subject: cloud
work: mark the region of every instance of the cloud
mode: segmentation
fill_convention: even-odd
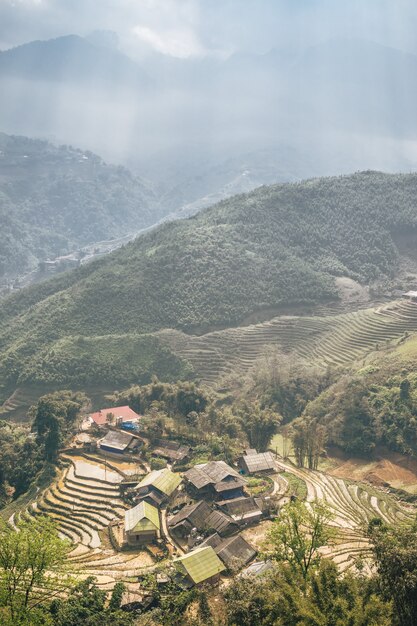
[[[245,0],[107,0],[103,1],[91,0],[0,0],[0,48],[5,48],[32,40],[50,38],[71,33],[83,35],[99,30],[116,31],[120,41],[120,49],[139,59],[153,50],[180,58],[205,55],[218,55],[220,51],[237,51],[264,52],[272,48],[309,45],[333,38],[362,38],[417,53],[417,5],[414,0],[349,0],[340,3],[333,0]]]
[[[150,45],[155,50],[163,54],[181,58],[187,58],[193,56],[201,56],[207,52],[200,43],[193,32],[184,30],[170,30],[160,33],[148,27],[142,26],[136,26],[131,30],[140,40]]]

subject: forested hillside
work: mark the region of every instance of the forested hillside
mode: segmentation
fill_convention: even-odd
[[[0,134],[0,221],[2,225],[0,233],[0,275],[16,275],[35,266],[38,261],[67,253],[85,244],[126,234],[154,223],[159,217],[152,192],[146,185],[124,168],[108,165],[91,152],[83,152],[67,146],[56,147],[44,141]]]
[[[166,224],[104,259],[8,298],[0,305],[2,365],[2,384],[14,385],[25,370],[25,379],[30,380],[27,364],[42,350],[42,360],[48,360],[48,349],[57,341],[68,336],[97,336],[147,333],[165,328],[182,328],[188,332],[203,331],[211,327],[237,325],[249,314],[264,308],[277,311],[282,307],[319,303],[338,299],[334,276],[347,276],[366,284],[381,276],[395,276],[399,256],[396,243],[405,233],[412,238],[417,230],[417,175],[387,175],[371,171],[346,177],[311,180],[300,183],[263,187],[249,194],[234,197],[190,219]]]

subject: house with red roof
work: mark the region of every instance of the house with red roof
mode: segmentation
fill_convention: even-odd
[[[122,406],[106,408],[90,414],[89,417],[91,421],[98,425],[106,425],[121,426],[129,422],[136,423],[142,418],[127,405],[126,406]]]

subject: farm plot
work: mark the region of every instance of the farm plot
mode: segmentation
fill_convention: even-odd
[[[126,579],[134,576],[153,565],[153,559],[147,552],[121,553],[114,550],[109,539],[107,529],[109,523],[123,518],[127,505],[120,499],[119,484],[124,477],[118,469],[98,459],[73,456],[62,456],[66,465],[55,482],[23,510],[13,516],[11,522],[18,526],[20,521],[30,516],[47,515],[57,522],[61,537],[69,540],[74,546],[68,557],[76,573],[82,576],[96,576],[99,585],[104,588],[111,588],[117,579]]]
[[[323,554],[332,558],[342,570],[352,567],[359,556],[365,561],[370,552],[368,540],[365,535],[366,527],[372,518],[378,517],[391,524],[413,519],[415,512],[413,508],[403,505],[385,493],[320,472],[298,468],[279,461],[278,465],[285,471],[304,481],[307,488],[307,502],[317,500],[326,502],[333,514],[333,519],[331,523],[335,530],[335,539],[332,545],[323,549]]]
[[[298,358],[320,366],[333,365],[346,365],[365,356],[374,350],[399,339],[407,332],[417,332],[417,304],[400,301],[372,309],[364,309],[346,313],[323,316],[281,316],[264,323],[212,332],[202,336],[191,336],[175,330],[165,330],[158,333],[159,339],[168,344],[173,351],[191,363],[202,380],[209,384],[214,384],[234,372],[247,372],[272,346],[283,353],[292,354]]]

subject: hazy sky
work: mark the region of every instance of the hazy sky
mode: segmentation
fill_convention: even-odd
[[[96,30],[111,30],[117,33],[120,49],[133,57],[139,58],[154,50],[180,58],[209,55],[227,55],[239,51],[264,52],[274,47],[301,46],[334,38],[364,38],[417,54],[417,0],[0,0],[0,49],[4,49],[35,39],[44,39],[72,33],[86,35]]]

